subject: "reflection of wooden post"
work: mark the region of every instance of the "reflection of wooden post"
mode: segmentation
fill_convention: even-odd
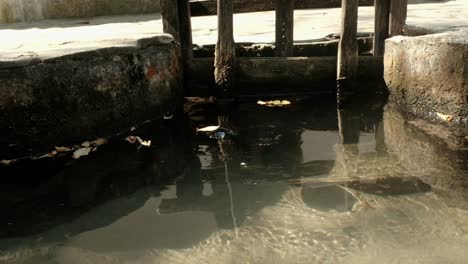
[[[385,39],[387,39],[389,35],[389,20],[390,4],[390,0],[375,0],[375,25],[374,48],[374,53],[373,51],[374,56],[384,56]]]
[[[227,93],[232,91],[234,84],[235,58],[235,44],[233,34],[233,0],[218,0],[218,5],[217,9],[218,13],[218,40],[215,52],[215,81],[217,88],[217,93],[224,95]]]
[[[276,35],[275,39],[276,41],[275,48],[276,52],[276,56],[281,57],[286,57],[293,56],[294,39],[294,0],[276,0]]]
[[[342,13],[341,30],[341,34],[338,51],[338,62],[337,77],[338,79],[347,78],[353,78],[356,76],[358,67],[358,52],[357,29],[358,7],[358,0],[342,0]]]
[[[407,10],[408,0],[393,0],[391,1],[390,12],[390,34],[391,36],[402,35],[403,33],[403,28],[406,22],[407,14]]]
[[[347,149],[357,153],[358,149],[357,145],[358,145],[360,137],[360,115],[351,109],[339,109],[338,112],[339,131],[340,137],[340,143],[346,147]]]
[[[163,33],[167,33],[172,35],[176,41],[180,41],[180,34],[179,17],[177,1],[175,0],[160,0],[161,12],[163,27]]]
[[[178,0],[179,15],[180,33],[180,39],[182,54],[185,63],[191,60],[193,56],[193,50],[192,31],[191,22],[190,7],[189,0]]]

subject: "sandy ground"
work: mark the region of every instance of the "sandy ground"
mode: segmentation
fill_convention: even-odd
[[[101,41],[112,43],[124,39],[129,40],[153,35],[162,32],[162,27],[160,13],[150,15],[105,17],[89,19],[73,20],[49,20],[32,23],[20,23],[0,26],[0,38],[4,41],[0,42],[0,54],[33,52],[39,54],[46,51],[61,49],[82,49],[83,45],[93,49],[93,43]],[[444,3],[409,5],[407,24],[431,28],[440,31],[454,30],[462,28],[468,28],[468,0],[457,0]],[[341,12],[339,8],[329,9],[297,10],[295,14],[295,41],[306,40],[321,38],[331,33],[339,32],[340,16]],[[258,12],[235,15],[235,41],[240,42],[274,42],[274,12]],[[215,44],[217,36],[216,16],[196,17],[192,19],[194,43],[199,44]],[[359,32],[372,32],[374,24],[374,7],[360,7],[359,12]]]

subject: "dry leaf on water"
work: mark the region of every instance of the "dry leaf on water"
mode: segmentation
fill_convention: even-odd
[[[149,140],[146,141],[137,136],[128,136],[125,140],[130,143],[133,144],[138,143],[143,146],[147,147],[151,147],[152,142]]]
[[[67,147],[55,147],[55,150],[59,153],[63,153],[72,151],[72,149]]]
[[[281,107],[289,105],[291,105],[291,102],[288,100],[280,100],[266,101],[262,101],[260,100],[256,103],[259,105],[270,107]]]
[[[90,155],[88,154],[90,153],[92,149],[89,147],[83,147],[85,148],[81,148],[77,150],[73,153],[73,157],[74,159],[78,159],[84,156]]]
[[[197,132],[214,132],[218,130],[219,128],[220,130],[220,126],[208,126],[203,128],[197,129]]]

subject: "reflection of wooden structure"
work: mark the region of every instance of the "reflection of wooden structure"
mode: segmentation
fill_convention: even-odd
[[[231,94],[235,83],[236,65],[235,43],[233,37],[233,16],[236,11],[249,12],[264,10],[271,10],[273,6],[276,10],[276,57],[289,57],[293,56],[294,9],[298,6],[302,6],[309,4],[308,8],[314,8],[318,2],[314,0],[309,1],[303,0],[248,1],[244,0],[217,0],[216,4],[218,19],[218,41],[215,54],[214,72],[216,85],[220,94]],[[370,4],[369,1],[341,0],[342,12],[341,36],[337,58],[337,79],[346,79],[356,77],[358,66],[357,24],[358,16],[358,4]],[[195,6],[206,6],[207,14],[213,14],[209,6],[214,7],[214,1],[196,2],[189,3],[189,0],[160,0],[163,18],[164,31],[172,34],[180,41],[184,59],[189,66],[192,58],[191,52],[192,48],[190,21],[191,17],[190,10]],[[389,35],[401,34],[405,21],[407,0],[375,0],[376,14],[374,56],[382,56],[385,38]],[[321,1],[321,7],[336,7],[338,1],[334,0]],[[271,64],[276,64],[275,60],[271,60]],[[288,69],[290,65],[286,65],[283,69]]]

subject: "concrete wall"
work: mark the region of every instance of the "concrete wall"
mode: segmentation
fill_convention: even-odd
[[[416,116],[424,118],[429,121],[435,121],[450,127],[462,127],[466,133],[468,126],[468,30],[414,37],[406,37],[398,36],[387,40],[384,61],[384,77],[394,99],[409,112]]]
[[[160,0],[0,0],[0,23],[7,23],[27,21],[35,21],[45,19],[68,18],[77,18],[110,15],[133,14],[152,13],[160,11]]]
[[[181,61],[178,46],[170,35],[163,34],[152,38],[142,39],[127,43],[112,43],[100,48],[83,51],[77,47],[77,51],[71,50],[65,56],[61,50],[57,56],[38,57],[30,54],[16,54],[11,58],[0,57],[0,149],[7,149],[6,146],[19,145],[32,148],[34,152],[48,150],[54,146],[75,144],[90,139],[112,135],[143,121],[161,118],[163,113],[178,107],[182,99],[182,84]]]

